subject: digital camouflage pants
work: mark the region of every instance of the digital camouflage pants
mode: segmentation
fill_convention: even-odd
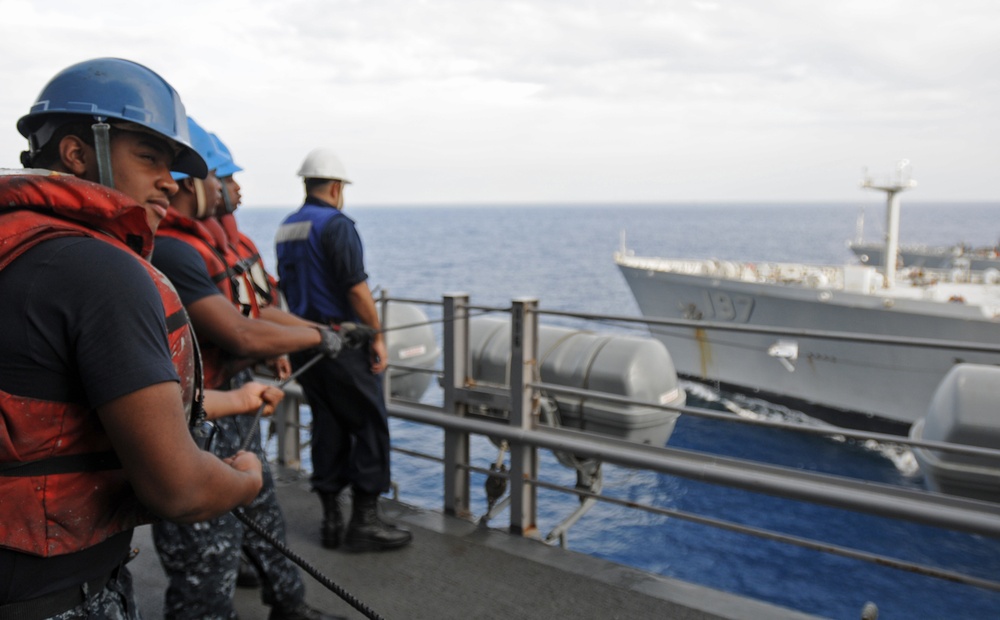
[[[131,576],[126,567],[121,567],[116,578],[109,581],[101,591],[79,606],[54,616],[49,620],[139,620],[139,614],[133,591]]]
[[[164,618],[169,619],[236,619],[232,602],[242,547],[256,568],[261,580],[263,603],[274,607],[289,608],[298,605],[304,599],[304,585],[296,567],[270,544],[248,529],[230,512],[223,516],[209,521],[188,525],[161,522],[153,526],[154,543],[169,581],[164,604]],[[260,458],[264,466],[264,484],[261,493],[245,510],[246,515],[280,540],[285,540],[285,524],[280,508],[277,504],[273,480],[257,434],[250,447]],[[253,429],[253,416],[243,415],[216,419],[217,429],[212,450],[217,456],[228,457],[236,452],[244,436]]]

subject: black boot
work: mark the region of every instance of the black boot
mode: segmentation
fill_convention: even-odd
[[[241,588],[256,588],[260,586],[260,580],[256,570],[247,559],[245,555],[241,553],[238,569],[236,585]]]
[[[344,538],[344,545],[348,551],[356,552],[388,550],[404,546],[411,542],[412,534],[406,530],[382,521],[378,513],[378,495],[369,495],[354,492],[352,516]]]
[[[323,548],[335,549],[340,546],[344,527],[344,523],[342,511],[340,503],[340,493],[322,493],[321,491],[320,495],[323,506],[324,517],[321,527],[321,540]]]

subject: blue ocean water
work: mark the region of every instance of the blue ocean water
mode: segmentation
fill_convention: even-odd
[[[636,305],[612,258],[624,232],[628,247],[640,255],[841,263],[852,260],[845,242],[855,236],[857,216],[864,211],[866,238],[881,239],[884,213],[878,193],[852,204],[715,204],[416,207],[347,207],[347,213],[357,221],[365,246],[370,282],[399,297],[439,300],[444,293],[466,292],[475,305],[507,306],[514,297],[538,297],[541,308],[638,316]],[[600,503],[569,531],[569,545],[573,550],[830,618],[857,618],[866,601],[876,602],[883,618],[1000,618],[1000,594],[638,511]],[[609,495],[784,532],[993,579],[1000,579],[1000,541],[752,494],[678,478],[605,466],[603,491]],[[669,445],[913,487],[923,484],[894,450],[681,416]],[[903,202],[901,236],[903,243],[993,245],[1000,235],[1000,205]],[[393,477],[405,502],[436,510],[442,506],[441,469],[436,463],[394,454]],[[273,267],[273,236],[277,223],[292,207],[280,209],[242,209],[237,217]],[[441,431],[393,420],[393,444],[440,455]],[[576,506],[576,498],[544,489],[539,492],[539,527],[544,534]],[[793,415],[767,403],[692,387],[690,400],[719,408],[718,398],[732,407],[760,410],[773,415]],[[573,486],[576,476],[545,453],[542,466],[548,481]],[[497,451],[485,438],[472,443],[478,466],[487,466]],[[503,514],[491,524],[504,528]],[[473,510],[486,512],[482,499]],[[433,386],[426,398],[435,399]]]

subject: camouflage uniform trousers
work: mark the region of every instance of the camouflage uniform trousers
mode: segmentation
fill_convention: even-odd
[[[118,571],[117,577],[108,581],[104,588],[86,601],[76,607],[51,617],[51,620],[140,620],[137,602],[134,597],[131,575],[123,565]]]
[[[167,620],[188,618],[236,619],[232,602],[242,546],[261,578],[263,603],[281,608],[292,608],[304,600],[304,584],[295,565],[260,536],[246,528],[232,513],[227,514],[212,520],[185,526],[161,521],[153,526],[154,541],[162,564],[170,582],[164,600],[164,616]],[[285,523],[275,495],[273,479],[257,433],[249,448],[259,456],[264,466],[264,482],[262,491],[249,506],[244,508],[246,515],[280,540],[285,541]],[[253,416],[243,415],[216,419],[217,429],[212,450],[217,456],[228,457],[235,453],[242,442],[242,438],[253,429]]]

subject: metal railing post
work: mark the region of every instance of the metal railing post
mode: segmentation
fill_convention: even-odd
[[[389,319],[388,315],[389,311],[389,294],[387,289],[382,289],[378,301],[380,308],[380,315],[379,319],[380,325],[384,330]],[[387,368],[382,374],[382,382],[383,398],[385,403],[389,403],[391,392],[391,385],[390,370]],[[388,336],[382,335],[388,349]],[[387,359],[387,363],[391,360]]]
[[[529,298],[512,301],[512,315],[510,373],[510,427],[530,431],[534,426],[533,416],[535,399],[534,390],[526,385],[538,380],[537,352],[538,344],[538,299]],[[510,520],[510,532],[522,535],[533,535],[537,529],[537,488],[527,481],[538,479],[538,453],[535,447],[514,441],[510,446],[511,461],[510,484],[511,511]]]
[[[300,408],[304,401],[300,387],[296,384],[286,389],[286,396],[276,407],[272,418],[277,428],[277,462],[284,466],[297,469],[301,468],[301,436]]]
[[[443,333],[444,350],[443,369],[444,412],[463,417],[467,411],[465,403],[459,400],[459,391],[465,386],[468,375],[469,351],[468,294],[458,293],[444,296]],[[470,477],[468,467],[470,463],[470,444],[468,432],[446,430],[444,434],[444,510],[446,514],[464,517],[470,516]]]

